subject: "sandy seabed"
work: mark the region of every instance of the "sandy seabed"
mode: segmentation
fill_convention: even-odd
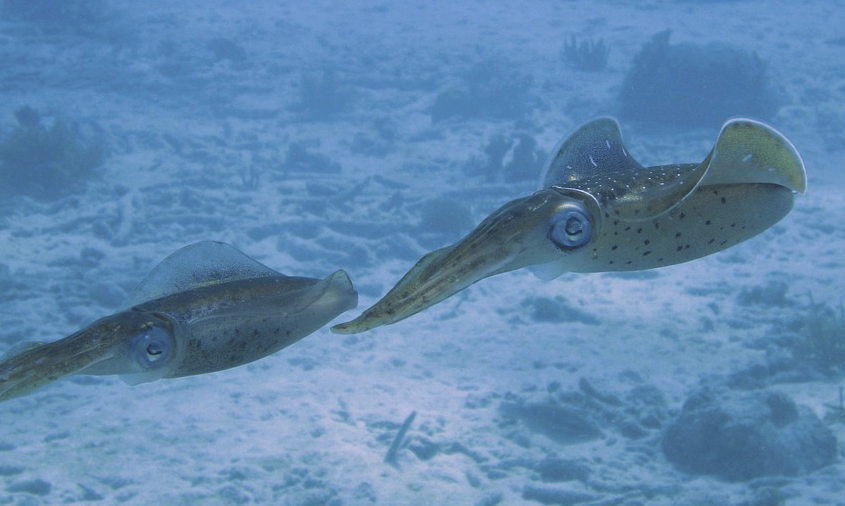
[[[327,327],[273,356],[230,371],[128,387],[115,377],[75,376],[0,406],[0,504],[210,504],[354,505],[639,504],[692,505],[845,504],[843,459],[809,473],[734,481],[679,471],[661,452],[661,430],[677,416],[691,392],[755,376],[758,388],[783,393],[822,419],[841,443],[845,425],[837,414],[843,375],[806,367],[754,376],[801,333],[812,314],[810,299],[838,309],[843,282],[845,111],[844,10],[835,2],[539,1],[525,8],[510,2],[373,3],[145,2],[142,13],[112,1],[101,25],[65,31],[14,20],[0,21],[0,116],[11,129],[14,111],[27,104],[48,116],[65,117],[106,139],[110,152],[96,176],[52,203],[7,196],[0,205],[0,351],[22,339],[52,341],[114,311],[127,293],[156,263],[183,245],[206,239],[224,241],[285,274],[320,277],[344,267],[360,292],[360,308],[340,317],[342,322],[377,300],[420,256],[457,238],[422,217],[441,198],[478,222],[503,203],[534,191],[534,178],[505,182],[500,174],[485,173],[485,148],[493,137],[531,135],[542,152],[588,118],[616,113],[618,88],[643,42],[669,27],[676,43],[726,42],[756,51],[785,102],[770,122],[790,139],[804,156],[811,187],[782,222],[747,243],[695,262],[643,273],[572,274],[544,283],[525,270],[493,277],[408,320],[356,336],[333,336]],[[518,119],[484,116],[432,121],[437,95],[465,82],[468,70],[486,66],[526,86],[527,113]],[[629,149],[645,165],[701,160],[713,144],[717,129],[655,131],[622,122]],[[608,68],[597,74],[567,68],[560,55],[564,40],[599,37],[611,48]],[[392,466],[383,460],[401,424],[413,412],[417,413]],[[596,437],[579,437],[578,427],[547,417],[566,412],[598,429]],[[643,421],[650,413],[656,425],[632,433],[620,420]],[[314,100],[303,87],[329,89]],[[654,393],[650,404],[637,394]]]

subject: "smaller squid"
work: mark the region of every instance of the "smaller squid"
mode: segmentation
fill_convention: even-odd
[[[47,384],[72,374],[108,375],[116,374],[132,385],[156,380],[208,373],[234,367],[260,359],[292,344],[315,331],[340,314],[357,306],[357,295],[347,274],[341,269],[321,280],[283,275],[253,260],[227,244],[207,241],[183,247],[161,262],[133,291],[122,309],[65,338],[49,343],[22,343],[6,353],[0,362],[0,401],[27,394]]]
[[[631,157],[623,143],[618,123],[613,118],[599,118],[580,127],[555,148],[544,169],[540,192],[504,204],[456,244],[426,254],[381,300],[352,321],[333,326],[333,332],[350,334],[401,321],[457,293],[483,278],[529,266],[540,278],[552,279],[566,272],[598,272],[652,269],[693,260],[729,248],[768,229],[792,210],[794,193],[806,193],[806,175],[802,159],[789,141],[773,128],[752,119],[732,119],[724,125],[712,150],[701,163],[663,165],[645,168]]]

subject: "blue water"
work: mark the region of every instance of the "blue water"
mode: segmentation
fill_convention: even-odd
[[[758,505],[844,504],[841,443],[845,435],[842,396],[845,328],[841,308],[845,232],[843,199],[845,12],[835,0],[804,2],[721,1],[353,2],[153,2],[0,0],[0,354],[23,340],[54,341],[118,310],[137,282],[174,250],[202,240],[223,241],[282,274],[322,278],[343,267],[359,292],[359,305],[333,322],[347,321],[380,299],[424,253],[452,244],[502,204],[535,192],[544,162],[560,138],[599,115],[617,117],[630,153],[646,166],[702,161],[726,120],[739,115],[763,120],[787,136],[804,158],[810,186],[786,218],[761,235],[721,253],[670,268],[626,273],[572,274],[542,282],[524,269],[487,279],[407,320],[354,336],[337,336],[325,328],[262,360],[224,371],[130,386],[113,376],[72,376],[0,405],[0,504],[344,505],[679,504]]]

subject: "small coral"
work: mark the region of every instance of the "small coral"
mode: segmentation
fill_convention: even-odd
[[[283,169],[294,172],[321,173],[339,173],[342,169],[341,165],[327,156],[320,153],[309,150],[303,144],[296,142],[292,142],[288,147],[286,158],[283,164]]]
[[[610,51],[609,47],[605,45],[603,40],[594,41],[592,40],[581,40],[580,42],[573,36],[569,42],[565,42],[562,52],[562,58],[568,65],[577,70],[592,72],[599,72],[605,69],[607,64]]]
[[[79,184],[91,176],[94,170],[103,163],[106,152],[105,146],[101,139],[86,140],[76,126],[56,118],[49,126],[43,126],[39,113],[26,105],[15,112],[18,125],[0,138],[0,188],[6,194],[25,194],[38,199],[49,200],[68,194]]]
[[[484,171],[489,180],[494,180],[497,175],[503,170],[504,158],[510,150],[512,146],[512,141],[501,134],[496,134],[489,140],[488,145],[483,149],[487,159],[484,167]]]
[[[845,368],[845,307],[841,302],[837,311],[822,304],[817,304],[812,297],[809,311],[805,317],[799,338],[795,343],[794,351],[797,357],[808,361],[826,369],[831,369],[837,367]]]
[[[431,110],[431,118],[434,123],[453,118],[462,119],[473,119],[484,118],[520,121],[526,119],[536,105],[538,99],[528,92],[533,82],[532,76],[513,72],[511,63],[492,60],[484,60],[471,67],[465,75],[462,84],[443,91],[438,95]]]
[[[571,306],[565,298],[559,296],[554,298],[544,297],[531,297],[523,300],[521,306],[530,311],[529,315],[535,322],[558,323],[569,323],[578,322],[593,325],[600,324],[599,320],[591,314]]]
[[[685,403],[679,415],[664,431],[662,446],[666,458],[687,472],[714,475],[730,481],[742,481],[772,475],[800,476],[830,464],[837,459],[837,441],[835,435],[809,408],[797,405],[782,393],[762,391],[740,392],[704,389],[693,394]]]
[[[515,134],[515,138],[499,134],[493,135],[484,149],[485,159],[479,159],[473,165],[473,171],[482,173],[488,181],[502,180],[506,182],[532,181],[537,179],[545,162],[546,153],[538,147],[534,137],[526,133]]]
[[[542,150],[538,148],[536,140],[531,136],[527,134],[522,134],[517,137],[517,142],[513,149],[512,158],[510,162],[503,166],[503,177],[505,181],[510,182],[527,180],[532,181],[538,179],[543,166],[545,162],[546,155]]]
[[[766,63],[755,54],[727,44],[698,45],[694,44],[669,44],[671,32],[667,30],[656,35],[644,45],[623,83],[619,97],[621,118],[691,127],[717,127],[730,116],[745,115],[766,119],[773,116],[779,108],[778,97],[769,82]]]
[[[326,68],[318,75],[303,73],[300,77],[300,101],[293,106],[293,110],[298,113],[304,119],[319,121],[329,119],[347,111],[350,107],[353,96],[349,90],[342,85],[335,70],[331,68]]]
[[[378,117],[372,123],[371,128],[364,132],[355,133],[350,149],[355,153],[371,156],[382,156],[393,150],[398,128],[394,120],[388,117]]]

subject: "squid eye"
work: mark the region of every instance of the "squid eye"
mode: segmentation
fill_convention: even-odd
[[[173,343],[170,335],[164,328],[158,327],[151,327],[135,337],[132,342],[130,352],[134,361],[144,369],[152,369],[157,368],[166,363],[172,354],[173,350]]]
[[[576,205],[566,207],[553,216],[549,223],[549,227],[547,236],[555,246],[562,250],[567,250],[577,248],[583,246],[591,239],[592,231],[592,225],[585,210]]]

